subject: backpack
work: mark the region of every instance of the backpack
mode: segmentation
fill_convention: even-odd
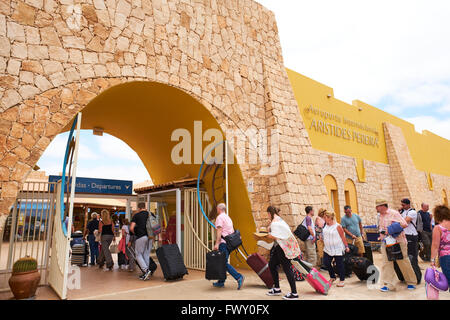
[[[421,212],[417,212],[417,216],[416,223],[415,225],[411,220],[411,223],[419,233],[422,232],[423,232],[423,224],[422,217],[420,213]],[[412,210],[416,210],[414,208],[410,208],[407,212],[407,213]]]
[[[161,226],[159,222],[159,217],[150,212],[147,219],[146,224],[147,233],[149,237],[159,235],[161,232]]]
[[[310,235],[308,228],[306,228],[303,224],[306,218],[305,218],[302,223],[298,226],[294,232],[295,235],[302,241],[306,241]]]

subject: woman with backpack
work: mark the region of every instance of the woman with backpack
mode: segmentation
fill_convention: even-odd
[[[106,267],[105,271],[112,271],[114,264],[112,257],[111,251],[110,250],[110,246],[114,239],[114,226],[109,211],[104,208],[101,212],[101,220],[99,224],[99,232],[101,235],[101,250],[97,262],[100,269],[102,269],[106,260]]]
[[[293,272],[291,268],[291,259],[297,258],[301,253],[298,243],[295,237],[292,233],[289,226],[279,215],[280,209],[270,206],[267,210],[270,221],[269,232],[268,238],[275,240],[273,247],[270,254],[269,268],[271,272],[274,282],[274,287],[266,295],[272,296],[281,295],[282,293],[279,282],[279,277],[277,267],[281,264],[290,286],[291,292],[282,298],[286,300],[298,300],[298,296],[296,287],[296,283]]]
[[[344,259],[344,252],[350,252],[344,231],[341,225],[336,222],[334,213],[326,211],[324,213],[324,219],[326,223],[323,229],[324,253],[323,261],[329,273],[330,277],[329,282],[332,284],[336,279],[336,275],[332,266],[332,261],[335,260],[340,280],[338,287],[344,287],[345,283],[345,267],[343,257]]]
[[[431,258],[432,266],[436,268],[438,258],[443,272],[448,281],[450,282],[450,210],[448,206],[443,205],[435,207],[434,212],[434,218],[437,224],[433,230],[431,253]]]

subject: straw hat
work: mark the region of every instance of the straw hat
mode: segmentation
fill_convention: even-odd
[[[388,204],[388,202],[386,200],[382,199],[377,199],[376,202],[376,206],[378,206]]]
[[[256,232],[253,234],[259,237],[264,237],[268,235],[269,233],[266,227],[261,227],[259,230],[259,232]]]

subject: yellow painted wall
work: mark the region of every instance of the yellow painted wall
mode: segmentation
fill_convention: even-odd
[[[415,131],[414,125],[374,107],[357,100],[351,105],[334,98],[333,89],[287,68],[288,73],[300,111],[311,140],[313,148],[325,151],[353,157],[357,159],[359,175],[363,175],[362,164],[362,159],[384,163],[388,163],[383,128],[383,122],[388,122],[401,128],[403,132],[416,168],[422,171],[429,172],[446,176],[450,176],[450,141],[427,131],[420,133]],[[310,105],[315,110],[319,110],[340,117],[341,122],[334,119],[325,121],[331,124],[346,129],[350,129],[350,135],[353,131],[378,139],[378,146],[367,145],[354,140],[352,136],[345,135],[347,139],[326,134],[315,130],[312,121],[325,120],[320,114],[311,113]],[[342,123],[344,118],[372,127],[378,134]]]
[[[354,183],[351,179],[347,179],[345,182],[344,189],[345,194],[349,193],[348,194],[348,198],[350,199],[346,199],[346,205],[350,205],[352,207],[352,211],[356,213],[359,213],[356,187]]]
[[[334,177],[330,175],[326,175],[324,178],[324,183],[326,187],[330,201],[334,209],[335,214],[336,218],[336,221],[340,222],[340,208],[338,196],[338,192],[339,192],[338,188],[337,183]]]

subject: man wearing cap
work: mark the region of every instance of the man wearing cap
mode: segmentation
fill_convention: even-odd
[[[408,244],[407,246],[408,250],[408,255],[411,256],[411,263],[414,270],[417,275],[418,282],[421,278],[421,273],[420,269],[418,265],[418,232],[416,228],[417,224],[417,213],[414,208],[411,207],[411,203],[409,199],[406,198],[401,200],[402,209],[400,213],[405,220],[409,225],[404,229]]]
[[[388,260],[386,249],[386,245],[385,238],[389,235],[388,228],[390,226],[395,222],[399,222],[402,228],[406,228],[408,225],[404,218],[400,214],[400,213],[392,209],[388,208],[388,204],[386,200],[381,199],[376,201],[376,209],[380,214],[380,220],[379,224],[380,232],[380,239],[382,242],[381,250],[382,254],[382,280],[384,285],[380,290],[383,292],[387,292],[395,288],[395,283],[394,283],[396,276],[394,269],[394,262]],[[401,231],[399,235],[394,239],[399,243],[403,257],[403,259],[396,261],[402,273],[403,274],[409,290],[414,290],[417,280],[409,259],[407,253],[407,240],[404,231]]]

